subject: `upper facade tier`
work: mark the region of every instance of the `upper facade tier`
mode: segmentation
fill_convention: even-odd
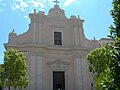
[[[52,7],[49,11],[48,17],[51,17],[64,19],[66,18],[64,11],[65,10],[60,9],[58,5],[55,5],[53,9]]]
[[[22,34],[18,35],[14,32],[13,32],[9,34],[9,38],[8,45],[27,45],[25,44],[34,45],[40,45],[56,47],[67,47],[71,48],[76,47],[81,47],[94,48],[98,46],[98,41],[96,40],[90,40],[86,39],[85,35],[84,34],[83,24],[84,20],[80,19],[79,15],[78,17],[77,17],[73,15],[72,14],[70,18],[66,18],[64,11],[65,10],[60,9],[58,5],[55,5],[54,7],[50,9],[48,15],[45,15],[44,12],[41,11],[37,13],[35,9],[34,12],[34,13],[29,14],[30,19],[31,23],[30,22],[28,31]]]

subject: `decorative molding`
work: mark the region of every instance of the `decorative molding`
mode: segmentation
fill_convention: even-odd
[[[65,65],[65,66],[70,64],[67,62],[65,62],[59,59],[56,60],[51,62],[46,63],[51,66],[58,66]]]
[[[50,68],[50,73],[49,71],[50,79],[50,90],[53,90],[53,71],[64,71],[65,73],[65,90],[68,90],[68,67],[69,63],[59,59],[57,59],[57,60],[49,62],[47,62],[47,63]]]
[[[67,62],[65,62],[59,59],[56,60],[51,62],[47,62],[48,66],[53,70],[66,70],[68,67],[69,63]]]

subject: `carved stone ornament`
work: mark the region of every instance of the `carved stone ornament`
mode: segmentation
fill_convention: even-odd
[[[57,60],[50,62],[47,63],[50,68],[53,69],[67,69],[67,68],[69,64],[68,62],[64,62],[63,60],[57,59]]]

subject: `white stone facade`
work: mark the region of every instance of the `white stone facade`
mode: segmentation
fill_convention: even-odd
[[[10,33],[9,35],[9,39],[8,43],[4,44],[4,45],[6,49],[12,48],[16,49],[21,52],[24,52],[27,58],[28,70],[28,75],[30,80],[30,84],[29,85],[25,90],[53,90],[53,72],[56,71],[60,71],[64,72],[65,84],[65,90],[91,90],[92,86],[91,87],[91,83],[93,83],[92,76],[88,69],[88,63],[86,59],[86,56],[89,52],[91,50],[97,47],[98,47],[98,41],[96,40],[87,40],[84,34],[83,25],[84,20],[80,19],[79,17],[71,16],[71,18],[66,18],[66,17],[63,10],[58,7],[60,6],[56,5],[51,9],[50,10],[47,16],[43,13],[45,12],[41,12],[37,13],[34,9],[34,13],[30,14],[29,15],[31,22],[29,26],[29,30],[25,33],[18,35],[14,32]],[[54,32],[56,31],[61,32],[62,38],[62,45],[54,45]]]

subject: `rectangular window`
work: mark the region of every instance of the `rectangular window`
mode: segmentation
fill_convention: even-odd
[[[62,37],[61,32],[54,32],[54,45],[62,45]]]

